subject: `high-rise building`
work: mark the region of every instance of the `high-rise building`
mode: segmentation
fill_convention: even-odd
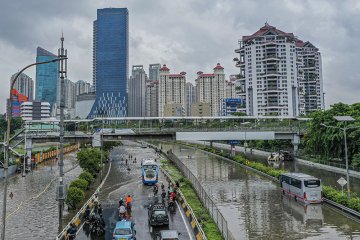
[[[147,77],[143,67],[143,65],[136,65],[132,66],[132,75],[129,79],[128,90],[128,116],[133,117],[145,117],[146,115],[146,101],[145,103],[146,98],[145,94],[146,90],[146,83]]]
[[[36,90],[35,99],[38,101],[48,102],[51,106],[56,103],[57,99],[59,82],[58,79],[58,63],[56,62],[46,64],[36,65]],[[49,61],[57,58],[56,55],[38,46],[37,51],[36,63],[37,62]]]
[[[64,79],[64,95],[65,103],[64,108],[71,109],[75,108],[76,95],[75,88],[75,83],[68,79]]]
[[[154,80],[158,81],[160,78],[160,72],[161,64],[159,63],[155,64],[149,64],[149,78],[150,80]]]
[[[194,102],[195,104],[196,98],[196,92],[195,88],[193,84],[189,82],[187,82],[186,85],[186,90],[185,94],[186,100],[186,112],[187,116],[191,116],[191,107]]]
[[[250,36],[243,36],[241,42],[239,40],[240,48],[234,51],[241,55],[236,64],[240,69],[240,75],[239,86],[241,89],[241,97],[246,104],[246,113],[249,115],[255,115],[296,116],[324,108],[321,67],[321,55],[317,48],[308,42],[304,42],[295,37],[293,33],[287,33],[267,24]]]
[[[20,117],[21,115],[21,104],[28,101],[28,97],[22,94],[17,90],[16,89],[12,89],[11,91],[12,95],[12,103],[11,116],[14,117]],[[10,103],[9,99],[7,99],[7,109],[9,109],[9,105]]]
[[[159,115],[159,81],[157,80],[147,80],[146,85],[145,101],[146,105],[146,116],[149,117],[158,117]]]
[[[122,117],[127,116],[127,91],[128,67],[128,56],[129,48],[128,33],[129,29],[128,18],[128,12],[127,8],[106,8],[97,10],[97,20],[94,21],[94,27],[93,66],[93,70],[96,93],[96,99],[93,107],[88,117],[104,116],[102,117]]]
[[[205,74],[201,71],[197,72],[197,79],[195,80],[196,84],[196,97],[198,103],[209,103],[211,106],[211,116],[221,116],[221,103],[222,99],[226,98],[226,85],[224,69],[219,62],[214,68],[214,72],[211,74]]]
[[[27,75],[23,73],[21,73],[15,83],[14,88],[15,89],[20,93],[28,98],[28,101],[32,101],[33,100],[34,92],[34,82],[32,78]],[[11,82],[13,82],[15,77],[16,77],[17,73],[11,77]]]
[[[170,69],[164,64],[160,70],[159,91],[159,116],[163,118],[165,109],[164,108],[166,104],[180,104],[184,110],[180,112],[185,112],[185,106],[186,108],[185,99],[185,85],[186,81],[185,72],[181,72],[180,74],[170,74]],[[176,108],[179,109],[178,105]]]
[[[92,92],[92,89],[90,83],[86,82],[82,80],[78,80],[80,81],[75,82],[75,92],[76,96],[83,94],[86,94]]]

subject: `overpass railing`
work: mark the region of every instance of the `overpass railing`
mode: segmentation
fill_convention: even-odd
[[[179,168],[183,175],[189,179],[199,198],[208,211],[211,216],[218,227],[221,233],[225,240],[235,240],[235,238],[232,234],[228,228],[228,224],[226,220],[216,205],[206,191],[202,186],[200,182],[197,178],[187,167],[179,158],[170,151],[167,153],[167,157]]]

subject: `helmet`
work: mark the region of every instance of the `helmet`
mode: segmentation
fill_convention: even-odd
[[[124,198],[120,198],[121,202],[123,199]]]

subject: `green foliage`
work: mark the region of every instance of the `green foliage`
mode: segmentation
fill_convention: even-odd
[[[344,127],[346,125],[347,127],[356,126],[360,126],[359,122],[347,123],[337,121],[332,117],[337,116],[343,116],[348,115],[358,120],[360,119],[360,104],[346,105],[348,104],[339,103],[332,106],[330,110],[314,112],[308,116],[313,119],[308,123],[307,130],[304,140],[305,151],[307,154],[319,156],[323,159],[331,160],[333,158],[340,158],[344,159],[345,154],[344,149],[344,135],[342,130],[322,126],[321,124],[324,124],[328,126]],[[348,153],[350,158],[356,153],[358,153],[360,149],[360,129],[349,129],[347,133]]]
[[[352,161],[351,165],[354,167],[360,167],[360,153],[357,153],[353,155]]]
[[[101,158],[101,150],[96,148],[85,148],[87,149],[83,149],[77,153],[77,158],[79,162],[79,164],[82,169],[87,171],[94,175],[100,170]],[[107,154],[106,153],[105,155],[103,151],[103,160],[107,158]]]
[[[81,179],[85,180],[90,184],[94,179],[93,175],[88,171],[85,171],[81,173],[78,178]]]
[[[328,186],[323,186],[323,191],[324,197],[325,197],[333,201],[341,204],[360,212],[360,197],[357,197],[356,194],[352,193],[349,202],[347,199],[347,194],[346,192],[342,193],[342,191],[337,190],[332,187]]]
[[[83,190],[79,188],[75,187],[70,187],[67,192],[66,200],[65,201],[69,208],[71,209],[75,209],[81,201],[83,201],[85,197],[85,194]]]
[[[75,187],[80,189],[84,191],[87,190],[89,183],[89,182],[83,179],[77,179],[73,181],[72,181],[69,186],[69,188],[71,188]]]

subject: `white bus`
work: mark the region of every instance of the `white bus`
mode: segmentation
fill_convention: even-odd
[[[312,176],[306,174],[300,173],[285,173],[280,176],[280,185],[282,189],[283,194],[291,195],[296,200],[303,202],[306,204],[311,203],[322,203],[322,191],[321,180]]]
[[[158,174],[159,168],[155,160],[153,159],[144,159],[142,162],[141,167],[142,171],[142,180],[144,185],[153,185],[157,183],[158,181]]]

